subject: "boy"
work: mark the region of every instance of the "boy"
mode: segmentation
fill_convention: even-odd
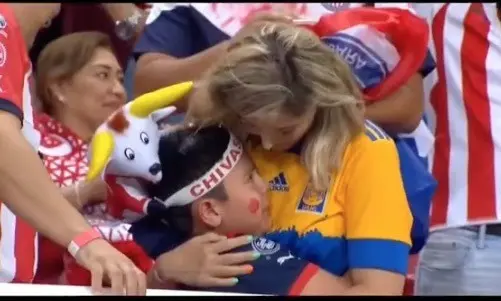
[[[163,167],[163,177],[161,182],[148,188],[150,194],[165,207],[133,224],[130,230],[135,240],[153,258],[171,250],[196,235],[202,234],[210,231],[229,236],[245,234],[259,236],[266,232],[270,225],[270,218],[268,214],[267,185],[257,172],[253,163],[239,141],[223,127],[213,126],[201,129],[191,128],[180,129],[161,138],[159,148],[160,159]],[[283,247],[263,237],[258,237],[248,245],[234,252],[254,250],[261,256],[254,261],[252,273],[239,278],[239,282],[235,286],[227,288],[195,288],[202,290],[281,295],[331,295],[341,291],[347,286],[347,280],[327,273],[314,265],[296,257]]]

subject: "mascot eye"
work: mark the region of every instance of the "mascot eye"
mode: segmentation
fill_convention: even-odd
[[[127,159],[132,161],[133,160],[135,159],[135,154],[133,150],[129,148],[127,148],[124,150],[124,154]]]
[[[140,137],[141,141],[145,144],[148,144],[149,143],[149,139],[148,135],[144,132],[142,132],[140,133]]]

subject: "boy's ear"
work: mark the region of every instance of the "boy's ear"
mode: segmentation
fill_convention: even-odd
[[[196,208],[196,214],[200,220],[202,222],[206,225],[212,228],[215,228],[220,226],[222,222],[223,215],[224,213],[222,208],[217,200],[209,198],[204,198],[206,199],[201,199],[197,201]]]

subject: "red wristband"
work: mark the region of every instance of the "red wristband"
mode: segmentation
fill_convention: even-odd
[[[75,257],[79,250],[86,245],[96,239],[102,238],[101,234],[96,230],[93,228],[85,232],[78,234],[70,243],[67,248],[68,252],[74,257]]]

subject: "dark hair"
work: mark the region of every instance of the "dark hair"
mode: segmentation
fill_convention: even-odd
[[[230,135],[227,129],[219,126],[211,126],[200,129],[194,128],[186,128],[164,135],[160,139],[158,152],[163,174],[162,179],[159,183],[151,184],[148,188],[148,194],[153,197],[164,200],[202,176],[220,160],[228,146]],[[193,222],[191,214],[191,204],[185,206],[171,207],[161,212],[160,218],[167,222],[174,230],[179,231],[181,235],[191,237],[193,233],[192,226]],[[223,186],[220,184],[203,196],[214,198],[220,200],[226,200],[227,196]]]
[[[52,113],[54,98],[49,86],[53,81],[69,80],[89,62],[95,53],[97,49],[102,48],[107,49],[114,53],[110,39],[106,34],[95,31],[85,31],[83,32],[78,32],[65,35],[51,42],[43,49],[38,57],[36,75],[36,83],[37,95],[41,103],[43,111],[48,114]]]

